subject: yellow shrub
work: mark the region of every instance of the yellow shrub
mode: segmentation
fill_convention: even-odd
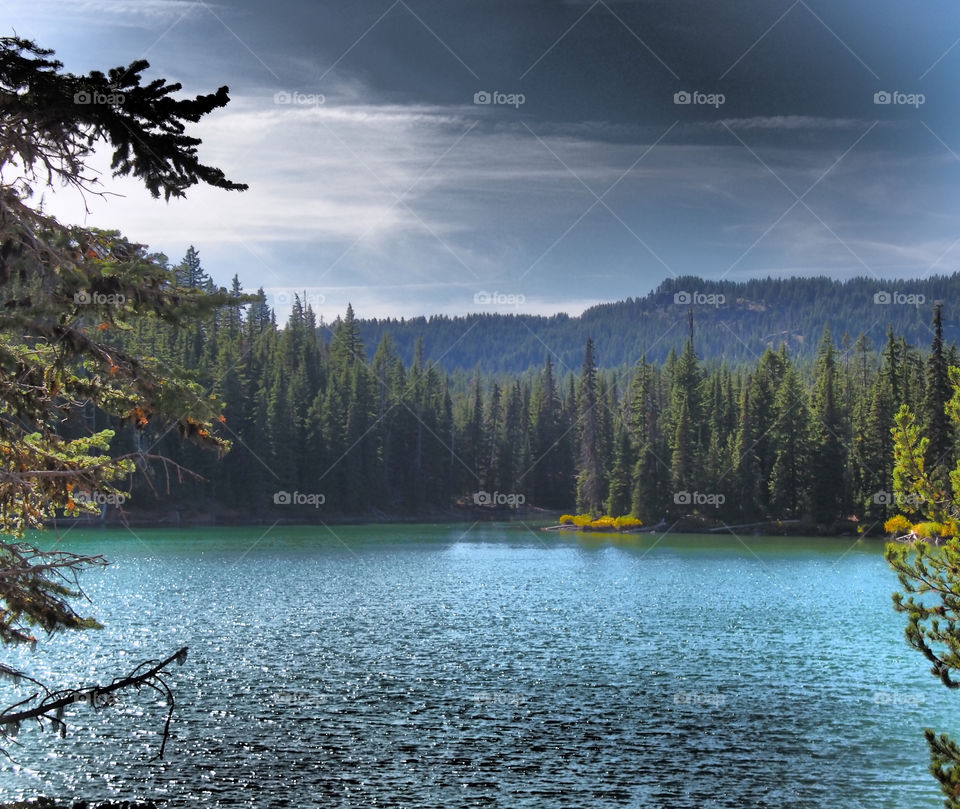
[[[933,539],[948,535],[948,530],[943,524],[935,522],[922,522],[913,526],[914,532],[922,539]]]
[[[606,515],[598,518],[590,523],[590,527],[597,528],[611,528],[615,527],[615,521],[613,517]]]
[[[643,525],[642,521],[630,515],[625,515],[615,518],[615,527],[619,529],[635,528]]]
[[[642,521],[630,515],[619,516],[615,518],[609,515],[605,515],[594,519],[590,514],[582,514],[576,515],[564,514],[559,519],[559,523],[564,525],[571,524],[583,528],[591,528],[600,530],[613,529],[620,530],[639,527],[643,525]]]
[[[904,515],[897,515],[887,520],[884,525],[884,529],[887,533],[899,536],[909,532],[912,527],[912,523]]]

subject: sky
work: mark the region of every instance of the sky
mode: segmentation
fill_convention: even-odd
[[[369,0],[333,4],[322,0],[34,0],[3,3],[4,30],[53,48],[68,70],[78,73],[149,59],[148,76],[182,82],[185,96],[229,86],[231,102],[190,130],[202,139],[201,158],[251,188],[242,194],[195,187],[185,200],[158,201],[134,181],[112,179],[103,156],[97,156],[104,189],[124,196],[80,199],[74,191],[55,193],[45,203],[61,220],[115,229],[177,261],[192,243],[215,282],[227,286],[235,273],[247,291],[262,287],[281,315],[297,291],[329,322],[351,303],[360,318],[503,311],[576,314],[598,302],[645,295],[666,278],[691,274],[714,280],[816,275],[889,279],[955,272],[960,262],[960,14],[954,2],[897,3],[886,0],[623,1]]]

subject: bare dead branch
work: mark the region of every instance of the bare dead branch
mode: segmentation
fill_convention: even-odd
[[[156,758],[162,758],[169,735],[169,729],[175,704],[173,692],[160,676],[161,672],[173,662],[183,665],[187,657],[189,647],[183,647],[175,653],[144,671],[139,670],[154,661],[145,661],[126,676],[115,680],[106,686],[89,686],[50,692],[33,708],[10,712],[15,708],[37,698],[40,694],[35,694],[0,713],[0,733],[9,737],[17,736],[21,722],[33,719],[41,725],[46,719],[64,735],[67,728],[62,718],[65,707],[81,702],[86,702],[95,707],[107,704],[106,696],[122,689],[131,688],[151,687],[165,696],[169,707],[159,752]]]

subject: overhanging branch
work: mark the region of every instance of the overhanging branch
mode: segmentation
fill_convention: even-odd
[[[105,686],[91,686],[48,693],[39,704],[32,708],[11,712],[15,708],[40,696],[36,694],[0,713],[0,734],[11,737],[17,735],[21,722],[32,719],[41,724],[45,718],[64,735],[67,728],[62,718],[64,708],[83,701],[95,707],[110,703],[104,698],[113,692],[132,687],[139,688],[146,685],[165,694],[169,708],[159,753],[156,758],[162,758],[169,733],[169,728],[175,703],[172,691],[159,675],[162,670],[175,661],[181,666],[186,660],[189,647],[183,647],[175,653],[145,671],[139,671],[153,661],[144,662],[125,677],[117,679]]]

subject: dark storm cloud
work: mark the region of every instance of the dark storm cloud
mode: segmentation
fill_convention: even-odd
[[[213,271],[229,277],[238,265],[275,286],[324,286],[332,315],[351,296],[363,313],[469,311],[474,291],[490,286],[522,293],[542,310],[581,307],[595,300],[642,294],[668,275],[695,273],[715,278],[788,273],[891,276],[950,271],[957,263],[960,126],[956,109],[960,27],[951,4],[804,0],[725,2],[442,2],[415,0],[349,3],[157,0],[40,1],[20,7],[17,29],[55,47],[72,69],[100,68],[147,55],[157,71],[199,91],[228,82],[235,102],[201,133],[213,157],[252,186],[250,194],[225,200],[201,193],[160,217],[134,194],[102,216],[175,254],[193,240],[202,246]]]

